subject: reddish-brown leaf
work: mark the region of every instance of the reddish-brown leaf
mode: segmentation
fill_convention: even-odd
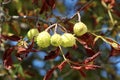
[[[88,40],[86,40],[87,38],[85,38],[85,36],[83,35],[83,38],[82,37],[81,38],[78,38],[79,43],[81,43],[84,47],[88,55],[88,56],[93,56],[95,54],[95,51],[90,46],[92,46],[93,47],[94,46],[94,40],[92,40],[93,38],[88,37],[88,38],[91,42],[89,42]],[[87,34],[84,34],[87,35]],[[83,39],[84,38],[84,39]]]
[[[88,58],[84,60],[83,64],[86,64],[95,60],[100,54],[100,52],[99,52],[95,54],[91,57],[88,57]]]
[[[51,9],[55,8],[55,0],[42,0],[42,5],[40,13],[41,14],[44,12],[49,10],[50,7]]]
[[[18,54],[25,53],[33,52],[37,52],[37,50],[33,49],[34,45],[34,39],[32,39],[32,42],[29,46],[28,44],[28,48],[26,48],[22,46],[18,46],[16,47],[17,51]]]
[[[112,47],[111,50],[109,57],[114,56],[120,55],[120,50],[117,50]]]
[[[97,68],[101,68],[101,66],[95,65],[94,65],[88,64],[90,65],[86,65],[84,68],[87,70],[95,70]]]
[[[70,60],[71,60],[72,56],[68,51],[65,55],[65,57]]]
[[[50,79],[52,76],[53,71],[58,67],[56,66],[54,67],[48,71],[46,75],[45,75],[43,80],[50,80]]]
[[[48,60],[56,58],[60,53],[60,49],[58,47],[57,49],[49,52],[47,56],[46,55],[44,60]]]
[[[86,45],[87,46],[84,46],[85,49],[88,55],[89,56],[93,56],[95,53],[95,51]]]
[[[62,63],[58,65],[58,68],[61,72],[66,65],[67,63],[67,61],[63,61]]]
[[[3,55],[3,62],[4,66],[6,69],[10,69],[12,66],[13,61],[12,63],[11,53],[13,52],[14,48],[15,47],[10,47],[12,48],[8,48],[7,51],[6,49]]]
[[[89,33],[88,33],[84,34],[84,35],[79,37],[79,39],[83,41],[82,43],[85,43],[89,46],[93,47],[94,46],[93,42],[94,43],[95,36]]]
[[[10,36],[6,35],[2,35],[3,39],[7,40],[8,39],[14,41],[16,41],[20,40],[20,37],[15,35]]]
[[[84,71],[83,70],[79,70],[81,75],[84,77],[86,77],[86,75]]]

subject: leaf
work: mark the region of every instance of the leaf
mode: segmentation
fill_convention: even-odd
[[[79,43],[81,43],[85,49],[88,55],[88,56],[92,56],[96,53],[95,52],[91,47],[88,46],[94,46],[94,40],[91,40],[91,42],[89,42],[83,39],[82,41],[81,38],[78,38]],[[87,39],[87,38],[86,37],[86,39]],[[88,39],[89,39],[89,38],[88,37]]]
[[[58,68],[61,72],[62,70],[66,65],[67,63],[67,61],[63,61],[62,63],[58,65]]]
[[[55,8],[55,0],[42,0],[42,5],[40,13],[41,14],[44,12],[49,10],[50,7],[51,9]]]
[[[6,69],[10,69],[11,68],[13,63],[12,60],[11,55],[14,49],[14,47],[10,47],[12,48],[8,48],[7,51],[6,49],[3,55],[3,64]]]
[[[19,37],[15,35],[10,36],[6,35],[1,35],[5,40],[10,39],[8,40],[16,41],[20,40],[20,37]]]
[[[53,71],[58,67],[56,66],[54,67],[48,71],[46,75],[45,75],[43,80],[49,80],[52,76]]]
[[[117,50],[112,47],[111,50],[109,57],[114,56],[120,55],[120,50]]]
[[[104,41],[110,44],[114,49],[119,50],[120,50],[120,44],[115,41],[111,39],[106,37]]]
[[[88,57],[88,58],[84,60],[83,64],[86,64],[91,62],[95,60],[100,54],[100,52],[99,52],[95,54],[91,57]]]
[[[60,49],[58,47],[57,49],[49,52],[47,56],[46,55],[44,60],[48,60],[56,58],[60,53]]]
[[[86,75],[84,71],[83,70],[79,70],[82,76],[85,77],[86,77]]]
[[[92,46],[93,48],[94,44],[93,45],[95,37],[95,36],[90,33],[88,33],[84,34],[84,35],[79,37],[78,39],[79,39],[84,42],[81,43],[84,43],[88,45],[88,46]]]
[[[93,65],[89,64],[91,65],[86,65],[84,68],[87,70],[95,70],[96,68],[100,68],[102,67],[97,65]]]

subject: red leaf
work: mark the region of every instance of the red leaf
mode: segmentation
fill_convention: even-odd
[[[50,52],[49,52],[47,56],[46,55],[44,60],[48,60],[56,58],[59,54],[60,53],[60,49],[58,47],[57,49]]]
[[[84,60],[83,64],[86,64],[90,62],[94,61],[94,59],[100,55],[100,52],[97,53],[91,57],[88,57],[88,58]]]
[[[42,5],[41,9],[40,14],[44,12],[44,11],[48,11],[49,8],[51,8],[51,9],[55,8],[55,0],[42,0]]]
[[[91,65],[86,65],[84,68],[87,70],[95,70],[97,68],[101,68],[101,66],[93,65],[89,64]]]
[[[85,77],[86,77],[86,75],[84,71],[80,70],[79,70],[82,76]]]
[[[10,47],[12,48],[8,48],[7,51],[6,49],[3,55],[3,63],[6,69],[10,69],[12,66],[12,62],[11,53],[13,52],[14,48],[15,47]]]
[[[108,57],[120,55],[120,50],[117,50],[112,47],[110,54],[110,56]]]
[[[6,35],[2,35],[2,36],[5,40],[10,39],[8,40],[16,41],[20,40],[20,37],[19,37],[15,35],[10,36]]]
[[[83,41],[82,44],[87,44],[89,46],[93,47],[94,46],[93,42],[94,43],[95,36],[89,33],[88,33],[84,34],[84,35],[79,37],[80,40]]]
[[[63,61],[62,63],[58,65],[58,68],[61,72],[62,70],[66,65],[67,63],[67,61]]]
[[[72,57],[72,56],[68,51],[65,55],[66,58],[70,60]]]
[[[49,80],[52,76],[53,71],[58,67],[56,66],[54,67],[48,71],[46,75],[45,75],[43,80]]]

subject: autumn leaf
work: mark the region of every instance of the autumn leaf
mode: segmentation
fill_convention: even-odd
[[[67,63],[67,61],[62,61],[64,62],[60,62],[62,63],[58,65],[58,68],[61,72],[62,70],[66,65]]]
[[[60,49],[58,47],[57,49],[49,52],[47,56],[46,55],[44,60],[48,60],[56,58],[60,53]]]
[[[48,71],[46,75],[45,75],[43,80],[50,80],[51,76],[52,78],[53,71],[58,67],[56,66],[54,67]]]
[[[51,9],[55,8],[55,0],[42,0],[42,8],[41,6],[40,14],[42,14],[44,12],[49,10],[50,7]]]
[[[3,63],[5,68],[8,69],[12,68],[12,64],[13,64],[11,55],[14,49],[14,47],[9,47],[11,48],[6,49],[3,55]]]
[[[100,54],[100,52],[99,52],[95,54],[91,57],[86,58],[83,62],[83,64],[86,64],[91,62],[95,60]]]

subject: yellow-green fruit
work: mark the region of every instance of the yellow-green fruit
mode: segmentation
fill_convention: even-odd
[[[37,43],[39,47],[43,48],[47,48],[50,44],[50,40],[51,36],[50,35],[47,31],[42,31],[44,32],[39,33],[37,37]]]
[[[34,39],[36,42],[36,36],[40,33],[39,32],[38,29],[32,28],[34,29],[30,29],[27,34],[27,35],[30,40],[34,37],[35,37]]]
[[[55,33],[51,38],[51,45],[56,46],[60,46],[62,42],[62,39],[60,34]]]
[[[75,24],[73,28],[73,31],[75,35],[80,36],[81,36],[87,32],[87,27],[83,22],[79,22]]]
[[[61,46],[66,47],[73,47],[71,46],[75,45],[76,41],[76,38],[74,37],[75,36],[69,33],[65,33],[60,37],[62,38],[62,42]]]

